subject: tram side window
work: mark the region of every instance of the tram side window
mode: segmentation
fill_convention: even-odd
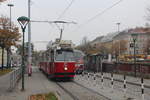
[[[51,52],[50,56],[51,54],[50,58],[53,63],[54,59],[54,51],[51,51]]]
[[[49,53],[48,60],[49,61],[51,62],[51,53],[49,51],[48,55]]]
[[[42,60],[44,63],[44,52],[42,55]]]

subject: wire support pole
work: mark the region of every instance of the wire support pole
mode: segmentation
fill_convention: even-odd
[[[28,25],[28,76],[31,76],[32,71],[31,73],[31,69],[32,65],[31,67],[32,60],[32,56],[31,43],[31,22],[29,22]],[[28,18],[31,19],[31,0],[28,0]]]

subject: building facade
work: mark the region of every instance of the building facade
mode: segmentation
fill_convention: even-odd
[[[149,50],[150,34],[150,28],[134,28],[136,29],[132,29],[126,30],[121,32],[113,38],[113,43],[119,42],[119,46],[118,44],[119,47],[120,55],[125,54],[134,54],[134,45],[130,45],[133,44],[134,44],[133,36],[132,36],[133,34],[136,35],[135,46],[135,50],[136,54],[148,54]],[[127,49],[126,50],[125,49],[123,53],[121,47],[123,46]],[[122,41],[126,41],[126,43],[122,44],[120,42]]]

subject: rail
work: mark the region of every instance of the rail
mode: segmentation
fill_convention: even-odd
[[[22,75],[21,70],[23,69],[19,68],[17,69],[15,69],[15,70],[11,72],[10,77],[10,86],[9,90],[12,91],[15,87],[17,83],[21,78],[21,73]]]

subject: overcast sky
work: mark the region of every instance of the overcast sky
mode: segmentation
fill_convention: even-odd
[[[72,0],[32,0],[31,11],[31,19],[34,20],[40,20],[38,21],[44,20],[55,21],[60,16],[62,17],[58,20],[70,21],[74,21],[78,24],[71,24],[65,25],[65,29],[63,33],[63,39],[71,40],[76,44],[80,44],[83,37],[87,36],[89,40],[92,40],[98,36],[105,35],[111,32],[113,32],[117,31],[117,27],[116,23],[119,22],[121,23],[120,27],[120,31],[129,28],[133,28],[137,26],[144,26],[147,21],[146,22],[145,17],[147,12],[146,9],[150,4],[150,0],[124,0],[112,8],[108,10],[104,13],[98,16],[89,22],[87,21],[92,18],[96,15],[102,12],[120,0],[75,0],[72,2]],[[47,43],[43,41],[46,41],[55,40],[55,38],[58,38],[60,34],[59,35],[60,32],[57,27],[53,24],[51,25],[47,23],[32,23],[32,41],[35,45],[35,48],[39,50],[45,49]],[[9,9],[7,5],[8,3],[12,3],[15,5],[12,9],[12,21],[13,21],[19,26],[16,19],[21,16],[28,16],[27,14],[28,0],[8,0],[8,1],[1,4],[0,7],[0,13],[9,17]],[[73,3],[72,4],[66,12],[61,16],[62,13],[71,2]],[[27,40],[27,32],[26,34],[26,42]],[[42,41],[44,42],[39,42]]]

